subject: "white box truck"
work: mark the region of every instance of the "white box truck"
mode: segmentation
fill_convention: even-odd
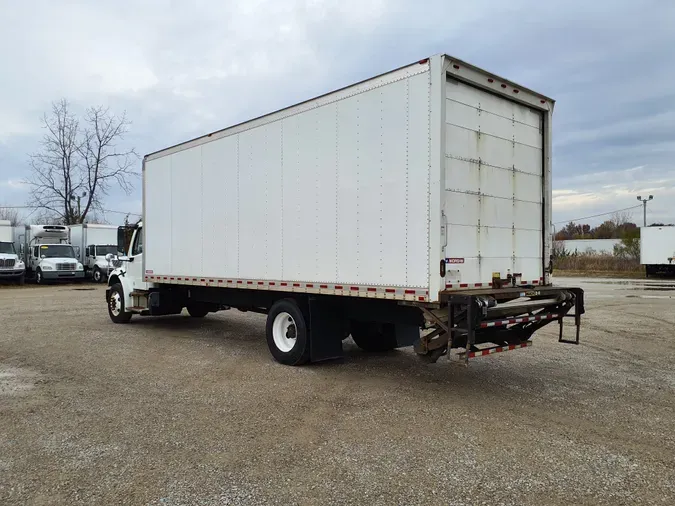
[[[24,229],[16,228],[15,233],[15,245],[23,258],[26,265],[26,275],[30,278],[34,279],[37,284],[43,284],[50,281],[58,281],[81,280],[85,277],[83,266],[77,258],[77,254],[73,246],[69,244],[69,231],[67,226],[59,225],[26,225]]]
[[[69,226],[70,232],[70,243],[75,247],[79,262],[83,264],[86,277],[91,277],[93,281],[98,283],[106,280],[113,269],[113,265],[107,256],[109,254],[118,255],[117,241],[118,227],[113,225],[84,223]]]
[[[420,356],[431,362],[446,354],[466,363],[472,357],[529,346],[532,333],[553,321],[560,324],[560,341],[578,343],[580,318],[584,310],[582,289],[551,286],[551,125],[554,100],[447,55],[438,55],[285,109],[146,155],[143,164],[143,215],[121,268],[112,272],[106,294],[109,313],[113,322],[127,323],[133,315],[176,314],[184,308],[195,318],[227,307],[267,314],[267,342],[274,359],[290,365],[342,356],[342,340],[349,335],[364,350],[383,350],[412,345]],[[562,324],[569,316],[576,326],[576,339],[563,339]]]
[[[24,284],[25,276],[25,264],[19,257],[14,245],[14,228],[9,220],[0,220],[0,280],[6,280],[15,281],[20,284]]]
[[[646,276],[648,277],[660,274],[669,275],[675,275],[675,226],[652,226],[640,228],[640,263],[645,266]]]

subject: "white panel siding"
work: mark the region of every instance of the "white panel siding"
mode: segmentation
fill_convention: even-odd
[[[203,201],[201,191],[202,185],[201,149],[181,151],[171,156],[171,168],[170,172],[172,205],[170,210],[171,222],[171,248],[172,252],[171,265],[171,272],[188,272],[196,268],[201,272],[202,266],[202,249],[194,246],[202,244],[202,209],[202,205],[190,205],[190,204]]]
[[[172,198],[171,163],[171,157],[167,156],[151,163],[146,163],[144,174],[145,196],[146,202],[144,218],[144,255],[146,259],[146,268],[159,273],[172,272],[171,260],[173,255],[171,246],[172,240],[171,218]],[[151,264],[147,262],[148,257],[152,259]],[[152,205],[146,205],[151,201]]]
[[[312,279],[323,280],[336,279],[337,241],[337,171],[337,104],[330,104],[316,110],[314,132],[316,136],[314,147],[315,159],[313,173],[315,189],[313,193],[316,212],[314,216],[314,222],[316,253],[313,259],[314,270]]]
[[[238,207],[238,174],[237,137],[233,136],[216,143],[207,143],[202,146],[203,186],[203,206],[202,231],[205,264],[210,266],[210,275],[217,277],[238,276],[238,222],[239,218]]]
[[[409,285],[424,286],[428,278],[430,261],[428,248],[419,248],[420,244],[428,245],[430,232],[429,227],[429,202],[430,130],[429,110],[431,106],[430,99],[430,76],[427,72],[407,79],[408,113],[409,122],[407,142],[407,163],[406,188],[407,197],[404,203],[406,207],[406,216],[405,229],[400,231],[406,235],[406,278]],[[433,261],[434,266],[439,262]],[[432,233],[439,233],[438,229]]]
[[[359,157],[358,145],[359,141],[359,132],[357,128],[359,113],[359,97],[352,99],[338,102],[338,149],[337,154],[338,176],[338,187],[337,222],[338,242],[337,255],[335,259],[336,271],[336,279],[343,280],[346,284],[358,278],[358,270],[360,254],[359,238],[361,233],[359,217],[359,203],[369,196],[361,192]]]
[[[359,86],[358,93],[344,94],[337,100],[320,99],[315,107],[301,105],[302,113],[292,114],[289,110],[265,123],[255,120],[251,129],[236,127],[231,135],[219,134],[217,139],[174,150],[146,162],[146,204],[148,243],[172,245],[169,262],[166,253],[151,247],[145,266],[158,275],[286,281],[354,285],[428,288],[429,208],[429,68],[419,65],[393,73],[388,84],[378,78],[371,87]]]
[[[447,284],[490,284],[493,272],[499,272],[503,278],[509,272],[523,274],[523,280],[531,282],[542,277],[543,241],[543,217],[542,213],[543,191],[543,142],[541,113],[527,107],[450,78],[446,85],[446,110],[445,209],[448,226],[447,258],[462,258],[465,262],[452,265],[446,279]]]

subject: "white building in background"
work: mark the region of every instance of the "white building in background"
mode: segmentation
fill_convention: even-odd
[[[614,246],[621,243],[621,239],[579,239],[577,240],[572,240],[556,241],[563,244],[565,250],[570,253],[574,253],[575,251],[580,254],[586,253],[590,251],[599,254],[613,254],[614,250]]]

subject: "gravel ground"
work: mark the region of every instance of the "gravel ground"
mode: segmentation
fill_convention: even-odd
[[[264,316],[228,311],[198,321],[185,316],[151,319],[135,318],[129,326],[115,325],[108,320],[101,286],[0,287],[0,504],[148,504],[153,505],[286,504],[518,504],[675,504],[675,303],[667,284],[604,280],[583,282],[589,300],[580,347],[557,344],[555,329],[540,331],[532,348],[476,359],[468,369],[441,361],[433,365],[421,364],[410,349],[370,356],[347,341],[347,356],[343,361],[293,368],[273,363],[264,341]]]

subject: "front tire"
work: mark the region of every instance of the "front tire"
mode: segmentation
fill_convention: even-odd
[[[273,304],[267,316],[266,331],[266,336],[269,349],[275,360],[286,365],[300,365],[309,361],[309,335],[304,314],[295,300],[288,298],[279,300]]]
[[[101,283],[103,280],[103,276],[102,272],[99,267],[95,267],[93,270],[92,276],[92,280],[96,283]]]
[[[381,352],[393,350],[397,345],[394,324],[380,324],[373,322],[368,322],[352,321],[351,328],[351,334],[354,341],[358,347],[367,352]]]
[[[23,286],[25,283],[25,274],[23,274],[18,278],[17,279],[17,284],[21,286]]]
[[[109,315],[110,319],[115,323],[128,323],[131,319],[132,313],[125,311],[124,302],[124,295],[122,285],[118,283],[111,287],[107,302]]]
[[[36,272],[35,282],[39,285],[43,285],[44,284],[44,280],[43,275],[41,269],[37,269]]]

